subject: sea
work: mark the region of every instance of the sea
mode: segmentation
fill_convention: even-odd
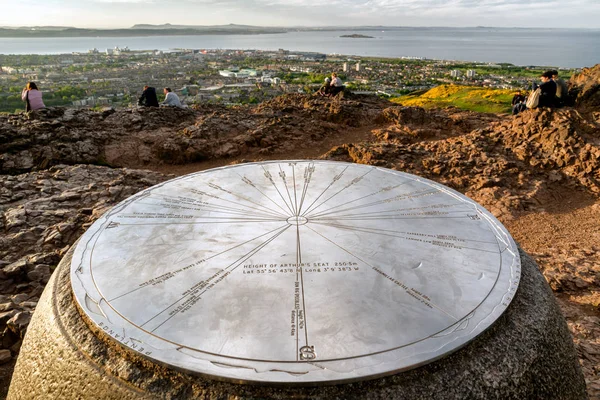
[[[178,49],[224,49],[284,50],[373,57],[388,57],[393,58],[410,57],[443,60],[472,61],[486,63],[509,63],[521,66],[550,66],[560,68],[573,68],[590,67],[600,62],[600,29],[541,29],[519,28],[439,28],[411,27],[407,28],[386,28],[367,30],[294,31],[278,34],[126,37],[31,38],[0,38],[0,54],[57,54],[87,51],[96,48],[102,51],[116,47],[127,47],[132,50],[153,50],[172,51]],[[351,34],[367,35],[373,38],[344,38],[340,36]]]

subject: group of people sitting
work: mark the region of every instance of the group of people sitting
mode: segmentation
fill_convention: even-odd
[[[159,107],[160,105],[177,107],[181,108],[185,108],[176,93],[172,92],[172,89],[166,86],[163,90],[165,97],[164,101],[159,104],[155,87],[145,86],[141,95],[138,101],[138,105],[142,106],[153,107]]]
[[[165,98],[163,102],[159,104],[155,88],[149,86],[145,86],[143,92],[138,101],[138,104],[142,106],[157,107],[161,105],[185,108],[186,106],[182,104],[178,96],[168,86],[163,89],[165,96]],[[21,98],[26,104],[26,112],[45,108],[42,98],[42,93],[34,82],[28,82],[22,92]]]
[[[330,78],[326,77],[324,82],[320,89],[315,93],[322,96],[330,97],[336,95],[340,92],[343,91],[345,87],[342,81],[338,76],[337,73],[333,72]]]
[[[517,91],[512,100],[512,113],[515,115],[528,108],[545,107],[559,107],[570,104],[570,100],[568,96],[568,88],[566,82],[559,77],[557,70],[550,70],[543,73],[540,78],[542,82],[541,84],[533,83],[531,93],[526,97],[521,91]]]

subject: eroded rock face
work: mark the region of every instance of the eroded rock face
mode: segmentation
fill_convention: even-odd
[[[14,357],[18,353],[20,345],[40,296],[54,269],[66,251],[91,223],[110,207],[145,188],[166,180],[168,176],[149,171],[118,169],[86,165],[73,166],[56,166],[43,171],[13,176],[0,174],[0,292],[0,349],[9,350]]]
[[[247,154],[262,154],[305,146],[348,128],[371,123],[390,102],[373,97],[345,98],[341,96],[332,99],[298,94],[284,95],[258,106],[227,107],[216,105],[203,105],[192,109],[166,108],[144,108],[125,110],[108,109],[102,112],[56,108],[45,109],[26,114],[0,116],[0,173],[20,173],[45,168],[58,164],[90,164],[120,167],[140,167],[162,163],[180,164],[209,159],[231,157]]]
[[[600,106],[600,64],[598,64],[591,68],[584,68],[581,73],[575,75],[569,80],[570,94],[576,97],[576,104],[577,108],[587,111],[593,111],[600,112],[596,109]]]
[[[459,130],[445,138],[436,133],[438,127],[427,131],[427,124],[418,134],[405,123],[400,123],[385,129],[396,133],[383,135],[376,131],[378,141],[344,145],[331,150],[323,158],[377,165],[411,173],[429,178],[449,186],[465,194],[485,206],[497,216],[509,216],[515,212],[535,210],[536,197],[548,195],[555,183],[581,187],[593,193],[600,193],[600,125],[585,119],[573,109],[550,110],[545,108],[523,112],[517,116],[494,121],[469,133]],[[398,106],[397,110],[385,109],[384,114],[401,116],[396,120],[401,121],[405,115],[417,115],[417,121],[424,119],[425,112]],[[445,119],[434,114],[435,125],[442,124],[449,126],[444,132],[452,131],[452,120],[449,115]]]

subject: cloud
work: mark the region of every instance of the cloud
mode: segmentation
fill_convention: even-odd
[[[31,21],[31,15],[39,15],[46,25],[49,17],[55,24],[76,24],[88,26],[130,26],[137,23],[162,23],[208,25],[233,23],[255,25],[285,26],[298,25],[317,26],[336,25],[451,26],[469,26],[576,27],[600,28],[600,0],[477,0],[162,0],[32,0],[15,6],[14,1],[0,0],[0,4],[6,3],[0,18],[0,23],[16,25],[34,25],[42,21]],[[27,9],[34,12],[22,12]]]

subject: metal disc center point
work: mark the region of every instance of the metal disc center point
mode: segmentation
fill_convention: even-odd
[[[287,219],[287,223],[291,225],[303,225],[307,223],[308,221],[309,220],[305,217],[301,216],[292,216]]]

